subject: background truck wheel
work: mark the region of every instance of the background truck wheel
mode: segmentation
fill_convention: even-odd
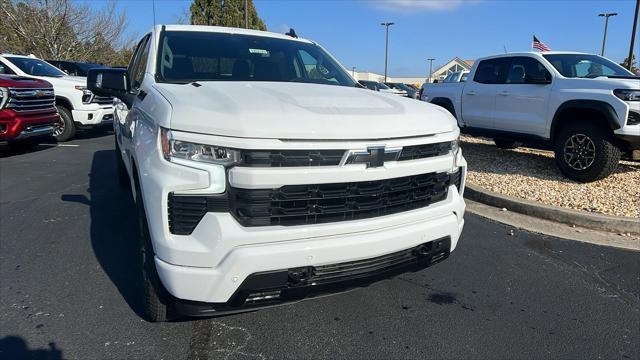
[[[56,107],[61,119],[59,126],[55,129],[54,134],[55,139],[59,142],[64,142],[69,140],[73,138],[76,132],[76,130],[71,113],[67,108],[60,106],[56,106]]]
[[[115,143],[115,151],[116,163],[118,179],[118,183],[121,188],[125,188],[129,187],[130,183],[129,176],[123,161],[120,148],[116,138],[114,135]]]
[[[592,123],[572,123],[561,128],[555,141],[555,158],[559,168],[566,177],[579,182],[590,182],[603,179],[615,171],[621,158],[622,153],[611,132],[608,128]]]
[[[515,149],[523,145],[519,142],[511,140],[500,138],[493,138],[494,142],[498,148],[503,149]]]
[[[146,320],[152,322],[163,322],[169,320],[169,309],[171,305],[171,297],[162,284],[159,278],[155,265],[153,248],[151,242],[146,216],[139,186],[136,191],[136,201],[138,220],[141,257],[141,265],[144,295],[143,300],[143,315]]]

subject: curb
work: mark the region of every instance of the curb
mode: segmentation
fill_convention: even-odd
[[[508,210],[535,217],[552,221],[586,228],[596,230],[619,233],[630,233],[636,235],[640,235],[640,219],[595,214],[561,208],[542,204],[528,200],[518,199],[508,196],[496,193],[468,183],[467,182],[464,192],[464,197],[488,205],[501,208],[507,208]]]

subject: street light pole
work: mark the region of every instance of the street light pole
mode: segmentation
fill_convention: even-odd
[[[628,62],[627,67],[630,72],[632,68],[632,61],[634,48],[635,36],[637,31],[638,25],[638,18],[640,14],[640,0],[637,0],[636,5],[633,25],[632,30],[630,47],[629,51]]]
[[[601,56],[604,56],[606,41],[607,34],[608,24],[609,17],[619,15],[616,13],[602,13],[597,16],[602,17],[606,18],[605,19],[605,26],[604,30],[603,43],[601,52]]]
[[[380,25],[385,26],[386,30],[386,35],[385,40],[386,38],[385,53],[385,63],[384,78],[384,82],[387,82],[387,74],[388,54],[388,38],[389,26],[394,25],[394,23],[392,22],[384,22]]]
[[[429,65],[429,83],[432,83],[432,64],[435,59],[433,58],[429,58],[426,60],[428,60],[430,64]]]

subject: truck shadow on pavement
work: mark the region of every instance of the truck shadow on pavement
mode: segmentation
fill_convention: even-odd
[[[139,254],[136,215],[130,190],[119,186],[116,171],[116,155],[114,150],[95,151],[89,176],[89,198],[85,195],[62,195],[61,200],[84,204],[90,207],[91,228],[90,226],[91,243],[95,256],[105,273],[117,288],[128,305],[138,316],[142,316],[142,305],[141,301],[143,292],[141,270],[139,264]]]
[[[0,338],[0,358],[5,359],[19,359],[42,360],[62,360],[63,358],[61,349],[57,348],[55,343],[48,343],[49,349],[29,349],[26,342],[22,337],[11,335],[2,338]]]

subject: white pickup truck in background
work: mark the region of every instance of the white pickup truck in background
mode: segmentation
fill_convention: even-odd
[[[0,54],[0,74],[16,75],[44,80],[52,84],[55,92],[56,108],[60,115],[61,121],[53,133],[56,140],[62,142],[70,140],[74,137],[77,129],[85,129],[112,123],[113,118],[113,97],[95,96],[87,87],[86,78],[66,75],[67,74],[45,61],[32,56],[8,54]]]
[[[446,108],[456,117],[462,132],[493,138],[498,147],[511,149],[524,144],[533,147],[554,149],[558,167],[566,177],[581,182],[590,182],[604,178],[616,170],[620,158],[625,154],[630,158],[640,161],[640,78],[609,60],[600,56],[580,53],[556,52],[531,53],[513,53],[483,58],[475,62],[466,82],[440,84],[423,88],[428,101]]]

